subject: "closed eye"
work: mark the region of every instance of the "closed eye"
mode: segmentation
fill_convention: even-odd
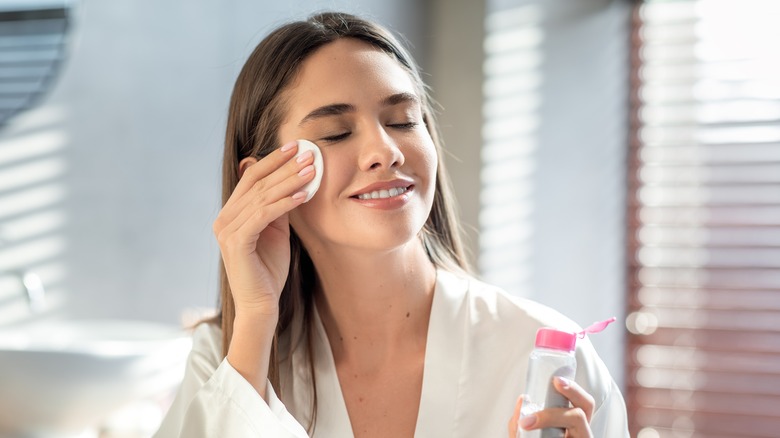
[[[408,123],[394,124],[390,124],[387,126],[394,128],[406,130],[415,128],[418,124],[417,122],[406,122]]]
[[[324,137],[320,139],[329,142],[334,142],[342,140],[348,137],[348,136],[352,133],[348,131],[343,133],[325,137]]]
[[[412,130],[420,124],[417,122],[413,121],[411,122],[392,124],[388,124],[387,126],[395,129],[406,130]],[[327,142],[337,142],[346,138],[351,135],[351,131],[347,131],[339,134],[323,137],[319,140]]]

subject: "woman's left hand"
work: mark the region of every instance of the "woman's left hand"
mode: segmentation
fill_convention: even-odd
[[[524,398],[522,395],[517,401],[514,412],[508,426],[509,438],[517,438],[518,425],[524,430],[530,430],[548,428],[564,428],[566,432],[566,438],[593,438],[590,426],[590,421],[595,408],[595,403],[593,397],[574,381],[557,377],[553,381],[556,390],[567,398],[572,404],[572,408],[548,408],[520,418],[521,409]]]

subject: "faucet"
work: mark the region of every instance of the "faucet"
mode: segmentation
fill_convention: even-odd
[[[45,309],[45,290],[42,282],[40,278],[35,272],[27,270],[22,272],[11,272],[10,274],[18,279],[21,283],[26,293],[26,297],[29,308],[32,313],[39,313]]]
[[[27,270],[20,272],[13,272],[14,276],[18,278],[25,289],[27,301],[31,312],[36,313],[43,311],[45,307],[45,291],[43,283],[38,275],[34,271]],[[7,243],[4,239],[0,238],[0,246],[3,246]]]
[[[26,271],[20,276],[25,289],[29,307],[33,313],[37,313],[43,311],[45,307],[45,292],[43,284],[39,276],[34,271]]]

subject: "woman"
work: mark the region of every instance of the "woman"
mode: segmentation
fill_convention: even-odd
[[[376,25],[347,14],[325,13],[280,27],[261,42],[249,58],[237,80],[230,104],[223,169],[223,206],[213,226],[222,254],[221,312],[218,319],[198,326],[184,381],[157,437],[347,437],[485,437],[505,435],[515,436],[527,362],[536,329],[544,325],[575,331],[576,325],[548,308],[512,297],[469,276],[460,245],[431,105],[415,64],[388,31]],[[572,402],[572,409],[549,409],[522,419],[523,428],[563,427],[569,437],[627,436],[623,398],[587,340],[577,348],[578,370],[576,382],[556,382],[556,388]],[[303,188],[315,175],[311,152],[296,157],[298,139],[308,139],[320,146],[325,165],[320,188],[308,203]]]

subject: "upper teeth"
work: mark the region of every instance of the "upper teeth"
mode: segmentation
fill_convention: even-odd
[[[362,200],[373,199],[382,199],[396,196],[401,194],[407,191],[407,187],[400,187],[396,188],[392,188],[388,190],[380,190],[362,194],[358,195],[358,198]]]

